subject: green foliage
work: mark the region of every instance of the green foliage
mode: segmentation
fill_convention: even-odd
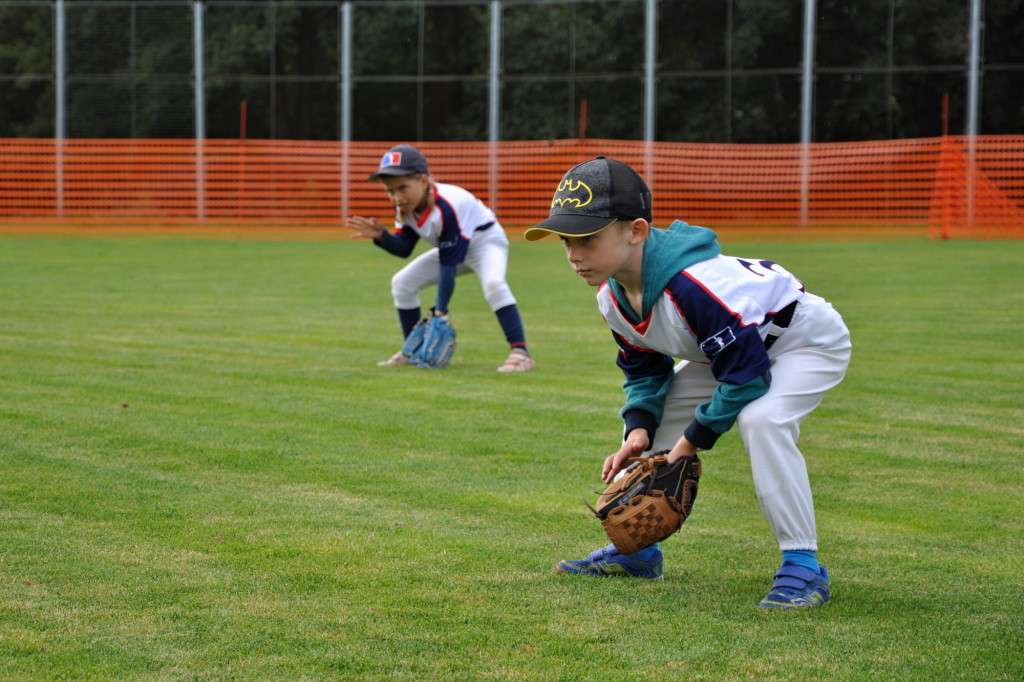
[[[0,679],[360,679],[1012,680],[1022,678],[1022,413],[1024,294],[1019,285],[1021,242],[733,243],[724,230],[727,253],[780,261],[838,307],[851,328],[856,349],[848,377],[805,423],[802,443],[814,481],[823,558],[834,574],[834,602],[812,613],[764,613],[756,608],[779,556],[753,493],[748,463],[734,432],[706,456],[701,498],[682,532],[666,542],[666,578],[661,583],[556,577],[551,566],[604,544],[603,533],[578,500],[599,488],[598,465],[618,443],[621,390],[613,345],[588,289],[571,275],[558,242],[513,243],[509,274],[539,369],[523,376],[496,373],[507,348],[473,277],[460,278],[452,308],[460,349],[446,371],[375,367],[399,345],[387,282],[400,262],[366,243],[185,239],[0,238]]]
[[[204,44],[207,50],[205,57],[207,70],[212,75],[239,75],[249,73],[263,73],[269,68],[272,46],[271,40],[272,24],[271,12],[267,9],[258,7],[224,6],[210,8],[205,18],[208,34],[218,38]]]
[[[53,42],[50,30],[51,15],[47,7],[17,6],[0,6],[0,28],[4,39],[0,41],[0,73],[46,74],[53,70]]]
[[[950,98],[949,132],[962,133],[966,114],[969,3],[958,0],[864,0],[856,3],[822,0],[816,4],[813,139],[822,142],[934,136],[942,132],[942,98]],[[667,141],[762,143],[797,141],[804,26],[803,4],[778,0],[658,0],[657,21],[655,137]],[[643,135],[645,2],[637,0],[508,1],[501,3],[500,137],[507,140],[588,137],[637,140]],[[362,140],[482,140],[488,136],[491,6],[489,0],[352,2],[352,137]],[[248,102],[248,138],[337,140],[340,131],[341,3],[289,1],[247,2],[206,0],[204,29],[206,132],[210,138],[236,138],[241,100]],[[68,133],[73,137],[190,137],[194,134],[192,2],[67,1]],[[53,3],[0,0],[0,136],[48,136],[53,134]],[[1012,0],[983,2],[981,133],[1024,133],[1024,96],[1017,82],[1024,57],[1024,8]],[[579,123],[582,100],[589,102],[585,132]]]
[[[337,8],[323,5],[296,6],[292,3],[271,3],[264,6],[209,3],[206,11],[204,44],[207,74],[207,136],[217,138],[234,138],[241,135],[241,102],[246,101],[246,137],[261,139],[333,140],[338,138],[339,125],[337,80],[339,44]]]
[[[21,137],[49,137],[53,135],[53,119],[54,89],[49,77],[53,70],[53,42],[50,28],[52,21],[47,7],[18,6],[0,6],[0,74],[17,74],[16,78],[6,81],[0,80],[0,136],[7,135]]]

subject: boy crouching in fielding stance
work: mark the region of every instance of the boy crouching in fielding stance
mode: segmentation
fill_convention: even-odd
[[[652,228],[651,193],[642,178],[627,164],[599,156],[568,170],[555,192],[549,218],[525,232],[531,242],[553,233],[562,239],[570,266],[588,285],[596,287],[598,307],[619,346],[617,363],[625,375],[626,405],[619,411],[625,423],[623,445],[603,462],[602,479],[609,484],[622,469],[627,459],[647,451],[669,450],[669,462],[710,448],[736,422],[752,467],[756,495],[783,552],[772,586],[758,606],[789,609],[820,606],[830,599],[829,575],[817,558],[817,537],[811,489],[805,462],[797,444],[801,422],[843,378],[851,355],[850,335],[842,319],[827,301],[806,291],[800,281],[774,262],[723,256],[714,232],[676,220],[666,229]],[[662,577],[663,551],[656,545],[626,556],[609,544],[582,559],[559,561],[556,572],[593,576],[622,575],[655,579]]]
[[[487,302],[497,317],[510,348],[510,353],[498,372],[520,372],[534,369],[534,361],[528,350],[522,323],[516,301],[506,281],[509,243],[504,231],[490,208],[468,191],[458,186],[436,182],[430,176],[427,160],[419,150],[408,145],[399,145],[386,152],[381,159],[378,170],[368,178],[372,181],[380,181],[395,207],[395,232],[391,233],[375,219],[356,216],[347,219],[347,226],[357,231],[356,237],[367,237],[384,250],[401,258],[408,258],[421,237],[435,247],[423,253],[394,275],[390,286],[404,337],[408,338],[421,317],[420,290],[432,285],[437,285],[436,303],[431,312],[446,319],[457,276],[473,270],[479,279]],[[410,358],[400,350],[391,357],[376,364],[383,366],[410,365]]]

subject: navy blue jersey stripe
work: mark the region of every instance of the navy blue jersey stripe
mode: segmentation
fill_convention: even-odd
[[[742,385],[769,370],[770,363],[756,323],[744,323],[741,314],[731,309],[689,273],[683,272],[669,281],[666,291],[675,306],[695,334],[702,349],[710,360],[713,374],[719,381]]]
[[[436,196],[435,204],[442,216],[442,227],[438,241],[439,257],[441,265],[458,265],[464,261],[470,242],[464,237],[460,228],[458,217],[452,205],[441,196]]]

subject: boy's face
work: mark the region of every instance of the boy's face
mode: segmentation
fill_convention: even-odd
[[[430,184],[428,175],[422,174],[401,176],[381,176],[380,180],[393,203],[402,213],[410,213],[426,206]]]
[[[559,236],[563,243],[570,266],[589,286],[598,286],[608,279],[613,278],[628,266],[634,253],[631,224],[625,220],[617,222],[592,235],[577,237]]]

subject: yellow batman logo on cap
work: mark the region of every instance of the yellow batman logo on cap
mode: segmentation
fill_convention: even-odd
[[[587,184],[581,181],[574,181],[570,179],[565,179],[558,186],[551,204],[552,208],[557,207],[563,207],[569,204],[574,205],[578,208],[585,206],[591,202],[593,198],[592,191]]]

